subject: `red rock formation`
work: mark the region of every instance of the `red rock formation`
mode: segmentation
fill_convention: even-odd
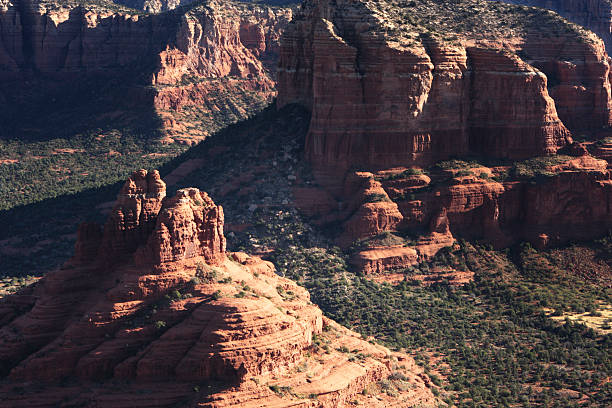
[[[159,64],[152,77],[153,84],[175,84],[186,73],[198,74],[204,77],[263,75],[261,63],[249,50],[253,41],[245,36],[241,37],[241,28],[249,25],[254,13],[259,19],[264,46],[255,56],[265,52],[266,42],[270,42],[271,49],[291,15],[291,10],[274,10],[257,6],[249,8],[233,3],[222,4],[210,1],[207,8],[200,7],[186,13],[174,12],[158,15],[138,15],[128,9],[110,10],[101,5],[80,5],[76,3],[56,4],[50,1],[31,0],[20,3],[20,8],[8,2],[0,12],[0,18],[3,22],[3,36],[7,41],[2,43],[0,54],[3,67],[0,78],[21,76],[25,69],[33,69],[43,74],[68,77],[76,72],[118,74],[118,70],[145,58],[158,57]],[[245,45],[240,40],[244,37]]]
[[[387,231],[402,231],[416,236],[412,246],[418,257],[392,240],[389,247],[377,247],[355,253],[351,262],[363,271],[374,272],[399,268],[433,256],[442,248],[453,244],[454,237],[483,238],[501,247],[518,240],[543,241],[549,246],[572,239],[593,238],[612,226],[608,207],[610,175],[604,163],[589,156],[585,147],[573,143],[569,130],[600,129],[611,124],[610,62],[601,39],[549,12],[476,0],[465,0],[448,7],[446,3],[424,0],[409,5],[392,0],[374,3],[315,0],[306,3],[287,30],[281,47],[278,106],[296,102],[311,110],[312,116],[305,144],[305,156],[312,162],[316,179],[340,203],[338,209],[314,222],[341,221],[343,226],[337,242],[346,249],[354,242]],[[577,158],[544,169],[548,179],[520,177],[502,182],[492,180],[505,178],[510,167],[445,170],[433,168],[427,177],[413,167],[428,167],[443,159],[472,155],[506,162],[554,154],[560,150]],[[375,200],[366,197],[369,190],[376,191]],[[521,166],[540,166],[536,161]]]
[[[397,230],[419,236],[409,247],[381,246],[357,251],[350,262],[363,272],[372,273],[404,268],[432,257],[441,249],[453,245],[456,237],[484,239],[498,247],[503,247],[518,241],[529,241],[540,247],[557,245],[572,240],[593,239],[606,233],[612,226],[612,211],[607,204],[612,198],[612,178],[607,161],[596,159],[586,153],[576,157],[568,157],[546,167],[545,175],[524,179],[510,179],[500,182],[490,179],[504,169],[473,167],[466,176],[456,170],[433,173],[429,176],[403,175],[396,170],[357,174],[371,174],[371,183],[377,183],[399,213],[396,224],[386,230]],[[347,188],[348,196],[364,203],[354,213],[338,211],[326,215],[327,219],[345,220],[343,231],[338,238],[338,243],[345,247],[367,236],[374,236],[385,228],[376,228],[371,215],[362,209],[370,205],[360,192]],[[347,177],[346,185],[352,185],[351,177]]]
[[[136,255],[136,263],[160,263],[183,260],[198,256],[203,258],[207,264],[214,265],[221,264],[225,259],[225,238],[223,234],[224,217],[222,207],[216,206],[206,193],[195,189],[186,189],[178,191],[176,196],[165,201],[157,218],[157,224],[145,247],[141,248]]]
[[[174,198],[163,198],[166,189],[157,172],[137,171],[124,186],[103,233],[91,224],[80,226],[75,257],[62,268],[46,275],[35,289],[0,299],[0,375],[5,376],[0,387],[0,407],[28,406],[54,407],[60,404],[106,407],[157,407],[176,405],[212,407],[301,406],[328,408],[342,406],[356,398],[373,407],[438,405],[426,377],[409,357],[372,344],[323,317],[321,311],[310,302],[308,292],[290,280],[277,276],[271,263],[239,252],[226,257],[222,209],[198,189],[180,189]],[[382,396],[379,400],[360,392],[370,384],[390,376],[390,358],[401,358],[405,364],[399,369],[411,385],[397,397]],[[360,362],[337,349],[347,349],[365,356]],[[313,344],[314,339],[327,345],[326,350]],[[223,387],[211,391],[212,379]],[[97,259],[93,244],[101,241]],[[36,390],[26,386],[36,381]],[[106,262],[109,256],[117,262]],[[297,367],[308,366],[308,372]]]
[[[570,134],[564,123],[572,129],[595,128],[610,124],[610,100],[609,63],[602,42],[590,34],[569,30],[557,40],[551,40],[545,24],[527,29],[511,39],[501,26],[496,34],[482,40],[477,32],[458,33],[460,46],[428,38],[417,26],[399,29],[390,27],[396,20],[380,17],[380,10],[361,3],[330,2],[318,0],[306,4],[304,10],[288,28],[282,47],[279,74],[279,106],[298,102],[313,111],[306,143],[306,155],[319,171],[335,169],[337,183],[344,171],[352,166],[364,166],[377,169],[414,164],[431,164],[440,159],[472,153],[485,154],[489,157],[517,159],[553,153],[570,141]],[[386,10],[407,14],[396,22],[411,21],[410,8],[404,9],[390,1]],[[333,184],[334,180],[320,177],[322,183]],[[471,0],[475,7],[487,4]],[[440,6],[435,2],[429,2],[433,8]],[[445,8],[440,14],[452,12]]]
[[[165,184],[161,179],[158,171],[147,172],[146,170],[137,171],[128,179],[118,195],[116,203],[104,227],[104,234],[98,254],[101,260],[111,262],[121,260],[131,255],[140,246],[144,244],[155,227],[158,214],[162,206],[162,202],[166,195],[166,189]]]
[[[77,241],[75,245],[75,253],[73,259],[72,259],[75,264],[80,264],[89,262],[97,257],[99,248],[102,241],[102,230],[99,224],[83,222],[79,227],[77,234]]]
[[[526,41],[519,52],[530,64],[545,73],[548,79],[548,88],[550,96],[554,99],[555,106],[559,117],[568,128],[573,131],[597,131],[612,124],[611,114],[610,59],[605,50],[605,45],[601,40],[586,38],[584,42],[568,41],[564,39],[534,38]]]
[[[347,212],[351,215],[347,221],[343,224],[344,235],[339,238],[339,243],[343,246],[347,247],[357,239],[361,239],[377,235],[385,231],[394,231],[403,218],[398,209],[397,204],[390,200],[387,194],[379,181],[375,180],[372,173],[362,172],[357,172],[351,177],[355,180],[347,179],[348,190],[346,196],[351,198]]]
[[[419,256],[416,249],[409,247],[380,247],[357,252],[350,258],[350,263],[360,271],[367,274],[383,273],[395,269],[403,269],[409,266],[419,263]]]
[[[167,112],[180,123],[192,120],[179,114],[183,106],[198,106],[203,113],[211,115],[219,111],[227,111],[238,118],[247,116],[275,95],[274,75],[269,72],[277,60],[280,35],[293,14],[290,8],[273,8],[212,0],[202,5],[155,15],[142,14],[129,9],[101,4],[25,0],[15,4],[8,2],[0,9],[0,102],[21,115],[33,106],[43,105],[54,99],[77,105],[93,93],[96,97],[110,100],[114,109],[152,110],[161,115]],[[174,129],[169,129],[170,136],[179,139],[202,139],[206,134],[189,134],[186,130],[178,131],[179,126],[174,123]],[[109,89],[105,83],[109,81],[117,82]],[[66,93],[66,83],[74,90]],[[256,38],[248,33],[260,33]]]

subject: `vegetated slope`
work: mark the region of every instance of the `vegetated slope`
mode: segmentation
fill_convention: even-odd
[[[195,2],[198,0],[113,0],[114,3],[151,13],[159,13],[165,11],[172,10],[178,7],[187,5]],[[294,0],[261,0],[257,1],[249,1],[249,3],[259,4],[263,4],[271,6],[279,6],[294,5],[300,2]]]
[[[293,282],[275,274],[273,265],[244,253],[227,253],[224,235],[224,211],[205,193],[195,188],[179,189],[174,197],[166,197],[166,188],[157,171],[139,170],[124,185],[103,228],[94,222],[80,225],[74,257],[61,268],[48,274],[34,287],[0,300],[0,407],[26,406],[55,407],[61,404],[97,407],[165,407],[174,405],[212,408],[261,406],[333,408],[355,401],[373,407],[438,406],[431,389],[436,389],[410,357],[370,343],[328,319],[309,300],[308,292]],[[382,382],[403,388],[392,395],[375,391]],[[26,387],[35,380],[36,388]]]
[[[533,0],[503,0],[507,3],[523,5],[550,9],[558,13],[565,18],[592,31],[603,39],[609,52],[612,45],[611,26],[612,28],[612,3],[608,0],[586,1],[555,1]]]
[[[604,321],[611,298],[612,259],[607,241],[540,251],[528,246],[516,246],[507,251],[496,251],[485,245],[461,241],[458,245],[443,250],[434,258],[394,272],[401,276],[399,284],[377,283],[350,266],[348,254],[333,245],[331,238],[339,229],[337,225],[322,226],[295,208],[308,199],[318,206],[316,183],[302,157],[302,148],[308,128],[309,114],[292,105],[276,113],[272,109],[192,149],[184,159],[193,160],[202,159],[202,165],[179,182],[179,186],[205,186],[215,200],[223,205],[228,222],[225,226],[229,248],[262,254],[276,265],[278,273],[296,280],[311,291],[313,301],[328,315],[367,335],[372,335],[392,346],[419,350],[413,355],[443,388],[440,395],[462,407],[511,404],[539,406],[608,406],[612,397],[612,389],[606,379],[612,372],[610,321]],[[474,271],[473,281],[463,286],[450,285],[438,277],[440,271]],[[575,323],[565,323],[563,318],[582,314],[586,316]],[[421,284],[412,276],[429,276],[433,285]],[[590,329],[579,322],[599,319]],[[393,394],[395,385],[389,383],[386,388]]]
[[[277,61],[280,34],[291,17],[291,9],[227,2],[198,3],[159,15],[151,15],[107,2],[76,2],[24,1],[17,3],[5,2],[0,12],[3,28],[0,49],[0,174],[1,209],[115,182],[126,177],[134,168],[159,165],[186,148],[169,143],[190,144],[231,123],[249,116],[267,105],[275,93],[273,69]]]

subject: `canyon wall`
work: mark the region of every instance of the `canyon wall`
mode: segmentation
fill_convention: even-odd
[[[341,225],[335,242],[352,253],[351,263],[363,272],[380,272],[408,267],[433,257],[440,249],[454,244],[455,238],[482,239],[500,248],[526,240],[540,247],[599,237],[612,228],[611,177],[608,162],[590,156],[586,145],[574,142],[572,134],[600,137],[611,125],[610,61],[603,42],[592,33],[546,10],[475,0],[448,3],[426,0],[406,4],[392,0],[378,2],[310,0],[305,3],[285,33],[281,46],[278,105],[297,103],[313,112],[305,143],[305,157],[312,163],[315,177],[322,190],[318,203],[302,201],[305,214],[319,224],[335,222]],[[605,149],[592,149],[605,157]]]
[[[280,34],[291,19],[292,9],[214,1],[153,15],[121,7],[111,3],[89,4],[28,0],[13,3],[6,1],[0,9],[0,98],[4,120],[27,120],[27,116],[48,110],[50,99],[57,105],[78,106],[88,100],[99,101],[126,111],[150,110],[157,113],[171,127],[179,121],[182,108],[188,105],[209,113],[231,109],[239,116],[244,115],[254,106],[273,97],[275,93],[273,68],[277,62]]]
[[[105,8],[104,3],[100,6],[74,3],[59,3],[32,0],[15,3],[6,2],[0,10],[2,25],[0,52],[0,79],[21,78],[28,73],[59,78],[73,77],[80,73],[105,74],[111,76],[121,73],[121,69],[147,69],[145,83],[166,85],[175,84],[187,73],[208,77],[263,75],[263,69],[257,57],[276,47],[281,30],[291,17],[291,10],[276,9],[232,3],[207,2],[205,6],[155,15],[139,13],[129,9]],[[256,20],[259,31],[252,28]]]
[[[407,164],[426,165],[449,157],[470,154],[485,154],[490,158],[519,159],[552,153],[571,142],[570,131],[597,128],[610,125],[610,67],[603,43],[592,34],[568,32],[555,41],[550,39],[542,27],[542,33],[528,29],[517,38],[505,38],[503,29],[495,36],[477,39],[476,34],[467,33],[453,43],[423,32],[410,40],[389,34],[389,25],[402,22],[380,17],[387,9],[375,10],[371,4],[318,0],[304,3],[304,9],[289,26],[282,43],[279,73],[279,106],[298,102],[313,112],[306,144],[306,155],[318,168],[333,167],[346,170],[351,167],[378,168]],[[401,7],[390,2],[388,7]]]

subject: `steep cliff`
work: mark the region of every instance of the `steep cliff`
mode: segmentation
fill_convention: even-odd
[[[408,3],[359,1],[353,2],[308,1],[287,29],[281,48],[278,101],[281,106],[297,102],[312,112],[304,153],[313,166],[316,180],[327,194],[311,193],[320,203],[308,202],[304,211],[322,225],[333,221],[343,226],[336,236],[338,245],[353,251],[351,263],[365,273],[405,268],[433,257],[440,249],[453,245],[455,237],[483,239],[501,248],[525,239],[541,247],[600,236],[612,226],[610,174],[605,161],[591,157],[584,146],[573,142],[570,131],[597,133],[611,124],[610,64],[603,42],[591,33],[547,10],[475,0],[462,1],[422,0]],[[476,158],[480,163],[446,160],[459,157]],[[315,208],[329,209],[317,215]]]
[[[476,0],[457,2],[427,0],[412,2],[405,7],[395,2],[331,2],[318,0],[306,2],[288,29],[282,45],[279,73],[279,104],[300,103],[312,111],[312,120],[306,143],[306,156],[320,169],[331,167],[345,169],[355,166],[375,168],[412,164],[431,164],[438,160],[470,153],[496,158],[519,159],[555,152],[571,140],[569,130],[601,128],[610,124],[610,100],[609,61],[602,42],[592,34],[547,11]]]
[[[373,407],[435,406],[438,402],[431,391],[432,384],[410,357],[364,341],[356,334],[323,317],[321,311],[310,302],[308,292],[290,280],[277,276],[271,263],[243,253],[226,254],[223,211],[205,193],[194,188],[178,190],[176,197],[165,198],[165,186],[158,173],[140,170],[126,182],[102,234],[94,223],[81,226],[74,259],[42,279],[35,289],[1,299],[0,344],[0,407],[27,406],[52,407],[62,404],[103,407],[135,406],[158,407],[173,405],[209,407],[288,406],[335,408],[356,400]],[[397,395],[366,395],[360,392],[394,373],[393,382],[400,378],[405,388]],[[38,384],[35,390],[26,388],[33,380]]]
[[[0,10],[0,102],[5,109],[2,118],[8,122],[12,120],[27,120],[29,114],[48,111],[48,100],[55,100],[57,105],[80,105],[86,100],[103,101],[115,109],[136,111],[146,109],[156,111],[168,129],[169,136],[190,138],[185,126],[197,119],[183,113],[183,109],[196,110],[203,120],[220,112],[241,118],[265,104],[275,93],[274,75],[271,70],[277,60],[280,34],[291,18],[292,10],[240,3],[212,1],[153,15],[122,7],[109,2],[92,3],[26,0],[18,2],[6,2]],[[206,136],[205,130],[190,136],[195,139]],[[206,123],[213,131],[220,123]]]
[[[320,214],[310,214],[318,223],[341,222],[342,228],[337,238],[338,244],[352,251],[351,263],[360,271],[375,273],[404,268],[431,259],[441,248],[453,246],[456,238],[484,240],[499,248],[507,247],[521,241],[528,241],[541,249],[566,243],[572,240],[587,240],[604,236],[612,226],[612,175],[605,160],[597,159],[585,153],[579,156],[561,156],[543,157],[514,162],[512,166],[484,166],[476,163],[460,161],[442,162],[425,170],[399,167],[371,173],[367,172],[348,173],[344,182],[342,196],[327,206],[333,209]],[[377,194],[363,194],[373,190],[374,185]],[[361,184],[355,184],[354,179],[362,179]]]

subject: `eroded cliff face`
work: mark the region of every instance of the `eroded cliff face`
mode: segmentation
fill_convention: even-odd
[[[442,1],[420,1],[410,8],[390,2],[378,4],[366,2],[330,2],[318,0],[305,3],[304,8],[287,30],[282,46],[279,73],[279,106],[298,102],[313,111],[306,145],[306,156],[320,169],[331,167],[346,169],[352,166],[376,168],[412,164],[429,164],[448,157],[474,153],[496,158],[518,159],[553,153],[571,141],[570,130],[599,128],[610,125],[610,100],[609,61],[602,42],[593,35],[550,15],[527,9],[472,0],[451,6]],[[511,20],[495,28],[492,18]],[[562,32],[549,33],[547,24]],[[437,20],[446,18],[443,31]]]
[[[308,215],[320,224],[335,222],[342,225],[336,242],[351,253],[351,262],[356,269],[366,273],[383,273],[392,270],[401,270],[432,258],[439,250],[454,245],[456,238],[483,240],[501,249],[525,240],[542,249],[573,241],[588,240],[604,236],[612,226],[612,175],[607,161],[594,158],[585,151],[578,155],[531,159],[508,166],[486,166],[460,161],[443,162],[426,170],[400,167],[373,172],[349,172],[344,182],[342,195],[336,200],[325,197],[326,202],[331,200],[323,211],[311,211]],[[306,212],[317,206],[297,200],[298,206],[307,205]],[[312,196],[323,196],[313,191]]]
[[[608,51],[610,51],[612,46],[612,3],[608,0],[507,0],[502,1],[513,4],[537,7],[553,10],[565,18],[592,31],[605,41]]]
[[[421,0],[412,3],[309,0],[287,30],[282,44],[279,74],[279,106],[297,102],[313,112],[305,144],[305,155],[313,165],[315,176],[324,193],[308,192],[319,200],[305,200],[298,193],[295,200],[318,225],[333,222],[343,225],[336,237],[339,245],[352,251],[351,261],[355,268],[370,274],[400,269],[433,257],[440,249],[453,245],[456,237],[483,239],[501,248],[525,240],[542,247],[601,236],[612,226],[610,176],[607,162],[590,156],[585,146],[573,142],[571,132],[597,133],[611,124],[610,61],[601,39],[550,11],[476,0],[458,2]],[[445,160],[464,157],[476,158],[487,165]]]
[[[208,407],[295,406],[329,408],[342,406],[355,399],[373,407],[435,406],[438,402],[431,390],[431,382],[409,357],[367,342],[352,332],[323,317],[321,311],[310,302],[308,292],[290,280],[277,276],[271,263],[243,253],[226,253],[223,231],[223,210],[205,193],[193,188],[179,190],[174,198],[165,197],[165,185],[157,173],[140,170],[127,181],[103,230],[91,223],[80,226],[75,256],[60,269],[48,274],[36,288],[3,298],[0,304],[0,373],[2,377],[0,407],[27,406],[53,407],[63,403],[87,406],[126,406],[159,407],[175,404]],[[361,395],[363,388],[401,371],[408,390],[395,397]],[[15,392],[34,380],[39,386],[35,391]],[[337,350],[347,350],[365,357],[357,359]]]
[[[180,115],[184,107],[200,110],[205,114],[229,109],[239,117],[247,115],[251,108],[268,100],[275,94],[274,76],[270,69],[277,60],[280,34],[291,18],[292,10],[288,9],[214,1],[157,15],[151,15],[120,7],[112,3],[86,4],[30,0],[12,3],[7,1],[0,10],[0,103],[20,116],[51,100],[69,99],[65,103],[79,104],[85,98],[111,99],[119,107],[125,110],[151,109],[157,111],[172,135],[180,140],[182,123],[189,119]],[[207,136],[195,134],[194,138]]]

